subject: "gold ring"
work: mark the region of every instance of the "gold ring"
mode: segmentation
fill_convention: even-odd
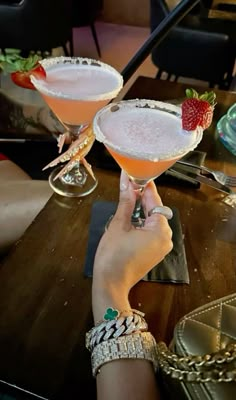
[[[151,216],[153,214],[160,214],[164,216],[168,219],[171,219],[173,217],[173,213],[171,209],[169,207],[165,206],[157,206],[153,208],[148,212],[148,216]]]

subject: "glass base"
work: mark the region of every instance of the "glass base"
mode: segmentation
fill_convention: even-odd
[[[57,194],[68,197],[82,197],[87,195],[93,192],[93,190],[97,187],[98,181],[93,179],[84,167],[85,166],[81,165],[79,167],[80,174],[78,176],[78,168],[72,170],[68,173],[61,177],[54,180],[60,171],[64,166],[64,165],[58,167],[53,170],[49,177],[49,183],[51,187]]]

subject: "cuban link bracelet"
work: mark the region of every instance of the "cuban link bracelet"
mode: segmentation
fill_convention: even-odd
[[[99,344],[103,341],[114,338],[139,332],[148,331],[148,326],[144,318],[144,313],[133,309],[128,311],[133,313],[125,317],[121,315],[125,312],[124,311],[120,312],[116,309],[108,308],[105,313],[103,321],[99,324],[94,327],[88,332],[86,334],[86,347],[89,351],[93,351],[94,347]]]

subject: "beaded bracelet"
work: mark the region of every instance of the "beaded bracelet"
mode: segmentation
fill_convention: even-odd
[[[129,335],[133,333],[144,332],[148,330],[148,326],[144,318],[144,313],[134,309],[124,311],[120,312],[116,309],[108,308],[105,313],[103,321],[95,326],[90,331],[86,333],[86,347],[89,351],[93,351],[94,347],[102,342],[113,338],[117,338],[121,336]],[[128,312],[132,312],[132,315],[123,316],[121,315]]]
[[[92,365],[92,372],[94,378],[100,372],[100,368],[106,363],[116,360],[123,359],[138,359],[147,360],[153,363],[154,370],[156,371],[158,366],[157,359],[157,350],[156,343],[155,339],[150,332],[141,332],[139,333],[131,334],[126,336],[110,339],[99,344],[95,347],[92,353],[91,359]]]

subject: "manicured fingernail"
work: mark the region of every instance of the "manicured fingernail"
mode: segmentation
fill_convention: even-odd
[[[120,191],[126,191],[128,189],[129,183],[129,179],[126,173],[122,170],[121,172],[120,183]]]

